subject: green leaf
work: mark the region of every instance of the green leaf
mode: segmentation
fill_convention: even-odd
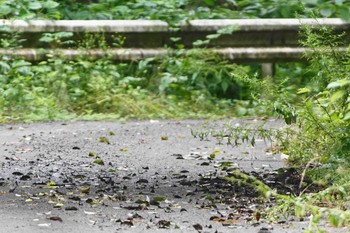
[[[156,196],[158,197],[154,197],[153,200],[155,202],[159,202],[157,203],[165,201],[167,198],[166,196]]]
[[[105,137],[100,137],[99,140],[99,142],[103,143],[110,144],[109,139]]]
[[[341,6],[337,8],[337,16],[338,16],[343,19],[345,20],[349,20],[350,18],[350,7],[346,6]]]
[[[221,35],[225,35],[223,34],[229,35],[233,33],[235,31],[239,29],[239,26],[235,25],[230,25],[232,26],[228,26],[218,30],[217,33]]]
[[[349,112],[345,113],[345,114],[343,118],[343,120],[347,121],[350,120],[350,112]]]
[[[194,42],[193,43],[194,46],[199,46],[208,45],[210,41],[211,40],[197,40]]]
[[[335,0],[335,4],[340,6],[341,5],[343,4],[345,0]]]
[[[28,8],[32,10],[37,10],[42,8],[42,4],[40,2],[36,1],[32,2],[31,1],[28,5]]]
[[[224,81],[221,83],[221,87],[224,93],[225,92],[226,92],[229,87],[229,83]]]
[[[47,9],[51,9],[55,8],[59,6],[59,3],[56,2],[51,0],[49,0],[43,3],[43,7]]]
[[[234,164],[231,162],[222,162],[221,161],[220,166],[225,167],[230,167]]]
[[[333,94],[332,94],[330,98],[330,102],[333,103],[339,99],[340,99],[344,98],[347,93],[345,90],[339,90],[337,91]]]
[[[0,5],[0,15],[6,15],[11,13],[12,12],[12,8],[10,6],[6,5]]]
[[[255,145],[255,140],[254,136],[251,140],[251,146],[254,147]]]
[[[334,12],[334,7],[332,5],[328,5],[323,7],[320,9],[320,14],[324,17],[330,17]]]
[[[57,183],[53,181],[49,181],[47,184],[47,186],[52,187],[56,187],[57,185]]]
[[[329,217],[329,222],[335,227],[341,226],[340,225],[341,219],[339,215],[340,214],[332,213],[331,213]]]
[[[305,3],[311,5],[317,5],[318,4],[318,0],[305,0]]]
[[[215,0],[203,0],[203,2],[210,6],[214,6],[215,4]]]
[[[98,158],[94,160],[94,164],[95,163],[99,165],[104,165],[104,161],[100,158]]]
[[[219,38],[221,35],[219,34],[209,34],[211,35],[207,35],[206,38],[211,40]]]
[[[57,38],[68,38],[73,36],[73,33],[71,32],[59,32],[52,34]]]
[[[331,89],[335,88],[342,87],[346,86],[350,84],[350,80],[346,79],[341,79],[343,80],[338,80],[334,82],[332,82],[327,85],[327,89]]]
[[[46,43],[50,43],[55,39],[50,35],[52,34],[46,33],[40,38],[39,37],[39,41],[42,42]]]
[[[311,92],[312,91],[308,88],[302,88],[298,89],[297,95],[298,94],[302,94]]]

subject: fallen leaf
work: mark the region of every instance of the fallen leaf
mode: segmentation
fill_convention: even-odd
[[[128,220],[124,220],[126,221],[120,221],[120,224],[126,226],[130,227],[134,225],[132,221]]]
[[[215,216],[213,217],[211,217],[210,220],[215,222],[222,223],[224,225],[230,225],[234,224],[238,222],[240,222],[240,220],[238,219],[225,219]]]
[[[57,204],[53,207],[58,208],[60,208],[64,206],[64,204],[62,203],[55,203]]]
[[[51,216],[53,217],[48,217],[47,219],[52,221],[56,221],[63,222],[62,218],[57,216]]]
[[[169,228],[171,224],[171,222],[169,221],[164,220],[160,220],[157,224],[158,227],[161,228]]]
[[[271,233],[271,231],[267,228],[264,227],[262,228],[257,232],[260,233]]]
[[[68,206],[64,209],[67,211],[76,211],[79,209],[77,207],[73,206]]]
[[[144,219],[142,216],[137,213],[133,213],[135,214],[132,214],[132,218],[140,219]]]
[[[196,229],[194,230],[197,230],[199,232],[201,232],[203,229],[202,225],[198,224],[196,224],[192,226]]]
[[[167,140],[168,140],[168,136],[161,136],[161,140],[164,140],[162,141]]]
[[[148,183],[150,182],[146,179],[138,179],[140,180],[136,181],[137,184],[144,183]]]
[[[17,172],[13,172],[12,175],[19,176],[23,176],[24,174],[20,172],[16,171]]]
[[[87,193],[85,194],[89,193],[90,189],[90,187],[82,187],[81,189],[80,187],[80,191],[83,193]]]
[[[104,165],[104,161],[100,158],[98,158],[94,160],[94,164],[95,163],[99,165]]]
[[[157,196],[159,197],[154,197],[150,202],[151,205],[160,205],[160,203],[165,201],[167,198],[166,196]]]
[[[47,186],[52,187],[57,187],[57,183],[53,181],[51,181],[47,183]]]
[[[28,175],[23,175],[20,179],[20,180],[25,181],[29,180],[32,178]]]
[[[256,212],[255,217],[257,222],[258,221],[259,221],[261,217],[261,213],[260,212]]]
[[[104,137],[100,137],[99,140],[99,142],[103,143],[110,144],[110,140],[109,142],[108,138]]]

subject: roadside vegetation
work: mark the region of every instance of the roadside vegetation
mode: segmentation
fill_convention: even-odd
[[[263,214],[273,220],[276,213],[299,217],[310,216],[310,231],[319,231],[317,223],[322,219],[328,219],[333,226],[349,226],[350,152],[350,101],[349,97],[350,73],[348,54],[339,53],[335,48],[342,43],[342,35],[337,35],[329,28],[320,27],[320,32],[316,34],[308,28],[303,28],[301,45],[313,48],[312,54],[306,54],[308,63],[277,64],[274,82],[260,77],[258,65],[239,65],[230,63],[200,49],[188,54],[180,52],[162,59],[148,59],[128,64],[111,62],[108,58],[94,61],[82,56],[78,61],[67,61],[58,56],[43,62],[37,63],[3,57],[0,63],[0,122],[72,119],[146,119],[221,118],[247,116],[278,116],[284,119],[288,127],[274,131],[253,131],[229,127],[223,130],[230,136],[224,136],[214,130],[206,133],[230,144],[235,141],[248,141],[253,145],[256,137],[273,139],[276,146],[276,153],[281,153],[288,157],[288,167],[295,168],[300,176],[297,192],[292,195],[280,194],[266,186],[257,177],[253,182],[267,198],[273,197],[279,205]],[[9,0],[1,2],[0,17],[11,19],[17,18],[28,19],[46,18],[53,19],[162,19],[176,25],[180,20],[215,18],[258,18],[305,17],[313,16],[350,18],[350,3],[342,0],[330,1],[312,0],[304,1],[264,0],[247,1],[215,0],[189,1],[183,0],[161,1],[88,1],[41,1],[22,1]],[[13,33],[1,39],[1,48],[19,48],[22,44]],[[50,43],[55,40],[61,43],[70,43],[68,34],[43,35],[42,41]],[[79,46],[87,48],[96,39],[88,36]],[[109,49],[103,38],[97,38],[102,47]],[[249,179],[241,174],[239,179]]]
[[[257,79],[248,76],[241,79],[250,84],[251,90],[258,90],[253,94],[253,98],[267,109],[271,109],[285,121],[286,126],[281,129],[265,129],[263,124],[257,128],[227,125],[221,129],[204,128],[193,132],[194,136],[203,140],[214,136],[218,143],[225,143],[234,147],[246,143],[254,147],[256,140],[261,139],[272,142],[271,153],[282,154],[282,157],[287,159],[288,169],[278,171],[278,175],[285,176],[283,182],[289,190],[288,195],[264,184],[261,177],[248,176],[236,170],[225,167],[227,179],[233,182],[249,182],[269,200],[274,200],[279,204],[274,208],[263,212],[267,218],[278,222],[291,216],[302,218],[306,217],[310,218],[310,225],[306,232],[323,232],[319,225],[320,221],[328,220],[331,226],[338,227],[349,226],[349,194],[350,188],[349,177],[350,171],[349,150],[350,114],[349,89],[350,83],[348,54],[339,52],[335,47],[344,45],[342,39],[344,35],[336,35],[332,29],[320,26],[318,34],[308,28],[303,29],[304,40],[302,44],[313,49],[311,53],[305,55],[310,63],[302,69],[310,75],[308,80],[299,86],[298,90],[286,91],[286,85],[273,85],[265,80]],[[298,101],[294,101],[293,93],[299,96]]]

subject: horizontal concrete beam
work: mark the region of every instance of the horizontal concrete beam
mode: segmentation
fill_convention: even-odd
[[[0,20],[0,27],[5,26],[16,32],[57,32],[61,31],[74,32],[109,32],[113,33],[136,32],[166,32],[170,31],[170,27],[166,22],[158,20],[4,20]],[[197,20],[192,20],[188,22],[182,22],[180,25],[180,31],[189,31],[214,32],[220,29],[230,26],[238,26],[237,31],[256,31],[299,30],[301,25],[319,25],[330,26],[340,30],[350,30],[350,22],[337,18],[319,18],[317,19],[243,19]]]
[[[32,61],[39,61],[47,59],[54,56],[60,56],[68,60],[75,60],[81,57],[87,56],[90,59],[96,59],[107,58],[118,61],[125,62],[135,61],[147,58],[156,57],[160,57],[174,53],[174,50],[166,49],[113,49],[103,50],[99,49],[85,50],[59,49],[54,50],[36,49],[13,49],[15,50],[0,49],[0,55],[4,57],[15,58],[23,58]],[[307,52],[313,52],[307,48],[234,48],[212,49],[208,50],[219,55],[226,59],[239,63],[271,62],[292,61],[296,61],[305,60],[304,55]],[[343,52],[347,51],[347,48],[339,48],[339,51]]]
[[[181,28],[182,30],[199,31],[216,31],[223,28],[231,26],[238,26],[237,31],[298,31],[302,25],[315,26],[319,25],[332,27],[338,30],[350,30],[350,21],[346,21],[339,18],[319,18],[313,19],[307,18],[309,19],[231,19],[209,20],[192,20],[187,23],[183,23]]]
[[[0,27],[6,27],[13,31],[18,32],[30,33],[41,32],[62,32],[60,31],[69,32],[113,32],[117,33],[132,32],[167,32],[169,27],[167,23],[159,20],[27,20],[0,20]]]

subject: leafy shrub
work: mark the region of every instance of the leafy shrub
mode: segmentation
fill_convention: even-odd
[[[77,0],[73,1],[64,0],[60,1],[48,0],[26,0],[22,1],[14,0],[3,0],[0,9],[0,17],[5,18],[14,18],[31,19],[35,18],[58,19],[161,19],[175,24],[179,21],[193,19],[254,18],[293,18],[297,15],[300,17],[308,17],[311,15],[316,15],[322,17],[338,17],[346,19],[350,19],[350,3],[343,0],[308,0],[304,1],[294,0],[290,1],[286,0],[243,0],[239,1],[227,0],[197,0],[193,1],[185,0],[171,0],[167,1],[159,0],[136,0],[128,1],[124,0],[94,1],[81,1]]]
[[[220,99],[229,86],[236,83],[230,74],[234,72],[237,74],[249,72],[249,69],[222,61],[213,55],[206,54],[206,59],[197,59],[201,55],[199,51],[191,55],[184,54],[173,57],[166,57],[159,60],[152,58],[130,64],[120,63],[116,64],[107,58],[94,61],[83,57],[76,61],[67,61],[58,56],[42,62],[35,64],[19,59],[13,60],[3,60],[0,64],[0,87],[3,94],[0,98],[0,107],[4,110],[0,114],[2,120],[48,120],[99,114],[114,114],[114,119],[127,118],[169,118],[215,117],[235,114],[235,109],[232,100],[235,96],[235,92],[227,99]]]

